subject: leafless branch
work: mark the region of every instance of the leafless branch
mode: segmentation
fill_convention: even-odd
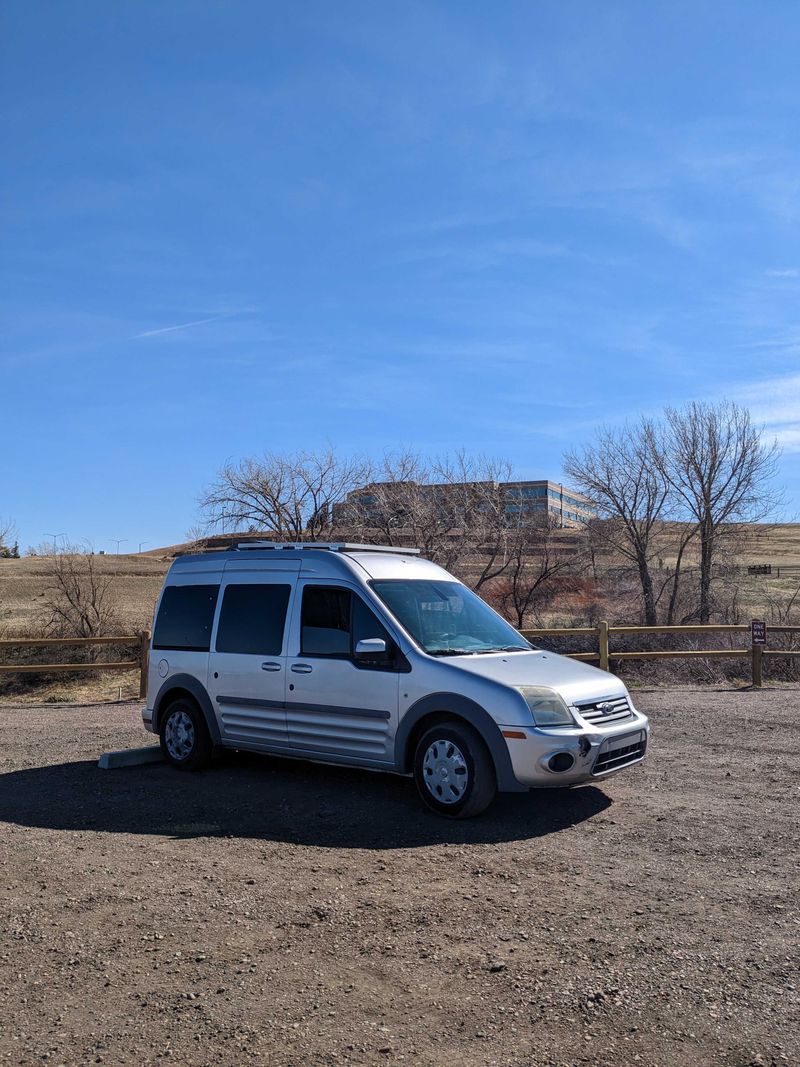
[[[73,545],[48,558],[48,585],[43,607],[45,633],[52,636],[84,638],[111,635],[119,626],[119,619],[113,597],[113,576],[99,572],[98,557]]]
[[[203,493],[199,502],[210,529],[233,525],[267,531],[278,538],[299,541],[316,539],[328,532],[333,524],[333,508],[345,500],[347,493],[368,481],[371,469],[367,460],[358,457],[340,458],[332,448],[319,453],[300,451],[290,454],[269,452],[258,458],[246,458],[236,463],[227,463],[219,471],[215,480]]]
[[[723,533],[734,530],[735,523],[759,521],[772,512],[782,500],[773,483],[779,451],[776,443],[765,443],[760,429],[753,424],[748,410],[732,402],[723,401],[717,404],[693,402],[681,409],[667,408],[663,450],[659,454],[659,468],[689,520],[697,525],[700,549],[700,575],[697,617],[701,623],[707,623],[711,617],[713,567]]]

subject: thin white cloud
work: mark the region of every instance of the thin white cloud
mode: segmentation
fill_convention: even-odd
[[[142,332],[134,336],[137,339],[151,337],[182,330],[210,323],[226,317],[227,316],[221,314],[207,318]]]
[[[768,276],[778,278],[800,278],[800,269],[796,268],[788,268],[784,269],[771,269],[766,272]]]
[[[775,433],[775,438],[780,448],[787,454],[800,453],[800,426],[777,429]]]
[[[785,453],[800,453],[800,373],[796,373],[742,386],[734,395],[735,399],[749,408],[755,421],[764,424],[768,436],[773,436]]]

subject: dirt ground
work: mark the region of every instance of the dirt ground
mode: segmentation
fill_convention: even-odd
[[[95,767],[101,751],[145,743],[136,704],[0,708],[0,912],[0,1062],[14,1064],[336,1064],[513,1065],[772,1065],[800,1063],[798,1003],[797,819],[800,689],[761,692],[683,691],[637,693],[636,703],[652,717],[654,732],[648,762],[599,786],[504,797],[480,820],[454,824],[422,811],[408,780],[288,761],[231,755],[209,772],[187,776],[160,764],[106,772]]]

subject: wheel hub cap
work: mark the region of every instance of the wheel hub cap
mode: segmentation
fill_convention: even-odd
[[[195,731],[191,718],[183,711],[176,711],[169,717],[165,731],[165,742],[169,755],[176,760],[184,760],[191,754],[195,741]]]
[[[469,775],[465,759],[461,751],[451,740],[441,739],[433,742],[426,751],[423,762],[423,775],[426,787],[432,796],[442,804],[455,804],[464,797],[469,783]]]

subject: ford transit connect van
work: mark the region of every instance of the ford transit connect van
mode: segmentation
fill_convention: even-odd
[[[412,775],[424,803],[443,816],[466,817],[481,813],[499,791],[515,791],[599,781],[645,758],[649,721],[635,709],[623,682],[604,671],[532,646],[470,589],[415,550],[350,544],[252,542],[228,551],[184,556],[174,561],[158,601],[153,630],[144,725],[159,736],[165,759],[178,768],[197,770],[209,762],[215,747],[255,751]]]

